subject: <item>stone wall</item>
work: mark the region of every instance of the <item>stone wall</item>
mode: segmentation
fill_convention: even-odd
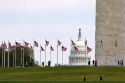
[[[97,61],[98,65],[118,65],[118,61],[119,61],[123,60],[125,63],[125,0],[96,0],[96,38],[95,40],[96,44],[95,57]]]

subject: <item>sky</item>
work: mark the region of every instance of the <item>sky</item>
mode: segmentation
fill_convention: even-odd
[[[64,53],[64,64],[68,64],[69,62],[70,48],[71,42],[71,38],[73,41],[77,41],[78,33],[78,29],[81,28],[82,30],[82,36],[83,40],[86,38],[88,42],[88,46],[92,48],[92,59],[94,59],[95,53],[95,5],[96,1],[94,0],[0,0],[0,41],[6,41],[7,43],[8,39],[13,45],[16,39],[17,42],[23,43],[23,39],[24,40],[28,42],[32,45],[34,40],[38,42],[42,45],[41,46],[45,47],[45,39],[48,40],[53,47],[55,51],[52,52],[52,64],[53,66],[56,62],[56,53],[57,38],[62,42],[63,46],[67,47],[67,51],[65,52]],[[35,61],[39,61],[40,54],[39,52],[39,48],[34,47],[35,57]],[[59,46],[59,63],[61,63],[61,56],[62,56],[61,52],[61,48]],[[50,46],[48,46],[47,49],[47,60],[49,60],[49,56],[50,54],[49,50]],[[41,53],[42,59],[43,62],[44,60],[44,52]]]

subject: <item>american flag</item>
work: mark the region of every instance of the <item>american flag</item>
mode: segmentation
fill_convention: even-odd
[[[38,47],[38,42],[34,41],[34,46],[37,47]]]
[[[87,51],[90,52],[93,50],[89,47],[87,47]]]
[[[11,48],[11,44],[12,43],[8,42],[8,48]]]
[[[25,47],[28,47],[29,43],[25,41],[24,40]]]
[[[57,43],[59,47],[61,45],[61,43],[58,39],[58,41]]]
[[[76,51],[77,53],[78,49],[75,45],[74,47],[74,51]]]
[[[43,51],[44,51],[44,49],[41,45],[40,47],[40,50]]]
[[[62,51],[66,51],[68,49],[66,47],[62,46]]]
[[[7,49],[7,46],[5,42],[1,44],[1,48],[3,49]]]
[[[14,42],[16,43],[16,47],[20,47],[20,43],[18,42]]]
[[[51,51],[55,51],[54,50],[52,46],[50,47]]]
[[[49,41],[45,40],[46,46],[50,45],[49,44]]]
[[[72,39],[71,41],[72,45],[75,45],[74,41]]]

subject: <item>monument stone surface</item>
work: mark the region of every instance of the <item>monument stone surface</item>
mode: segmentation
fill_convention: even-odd
[[[95,54],[95,59],[97,60],[97,64],[101,66],[109,65],[110,66],[124,65],[125,59],[125,0],[96,0],[96,37],[95,41],[96,45]]]

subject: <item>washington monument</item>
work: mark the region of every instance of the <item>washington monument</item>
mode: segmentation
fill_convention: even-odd
[[[125,61],[125,0],[96,0],[96,37],[95,42],[96,42],[95,59],[97,60],[97,64],[101,66],[102,64],[102,66],[107,65],[115,66],[120,65],[124,65]]]

